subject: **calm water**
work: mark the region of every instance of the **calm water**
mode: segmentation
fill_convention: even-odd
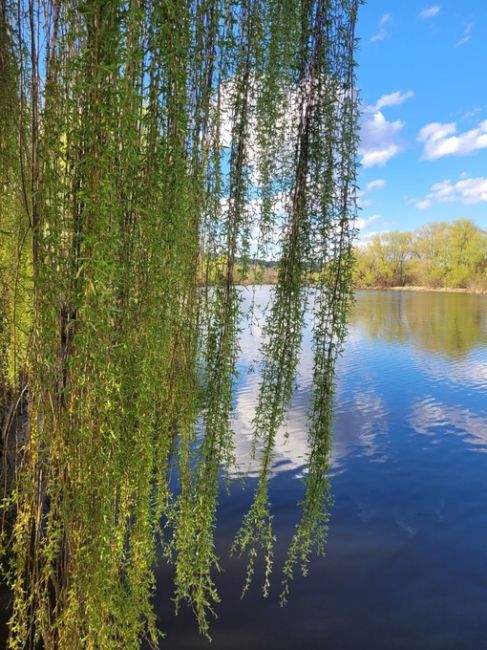
[[[165,647],[175,650],[319,649],[344,650],[483,650],[487,645],[487,297],[458,294],[359,291],[344,355],[338,369],[331,482],[334,498],[326,557],[313,560],[308,578],[296,577],[287,607],[278,607],[278,573],[275,577],[276,590],[264,601],[257,582],[242,602],[239,597],[245,571],[242,561],[227,558],[232,538],[250,502],[256,471],[249,458],[249,426],[255,404],[258,376],[247,373],[261,339],[260,318],[243,340],[235,422],[238,464],[230,496],[222,495],[218,544],[224,570],[217,580],[222,598],[210,645],[197,634],[191,613],[183,610],[176,619],[173,615],[168,588],[171,576],[164,568],[159,571],[160,594],[157,604],[161,627],[167,632]],[[309,392],[311,361],[307,332],[300,371],[300,384],[286,429],[278,440],[271,492],[277,523],[277,566],[282,562],[297,515],[296,504],[302,496],[302,477],[305,448],[305,414]],[[257,288],[254,300],[264,308],[268,301],[269,288]]]

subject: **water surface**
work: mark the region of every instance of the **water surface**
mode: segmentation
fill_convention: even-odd
[[[257,469],[250,459],[250,422],[255,404],[259,376],[248,373],[263,333],[259,316],[243,340],[235,420],[238,460],[230,495],[222,495],[219,517],[218,549],[222,557],[222,574],[216,579],[223,599],[212,627],[213,639],[211,646],[197,634],[191,612],[183,610],[175,619],[169,598],[170,572],[160,568],[157,606],[161,628],[167,632],[165,646],[174,650],[248,650],[317,649],[344,650],[483,650],[487,643],[487,297],[462,294],[358,291],[345,352],[338,365],[331,483],[334,497],[326,557],[313,560],[308,577],[296,576],[288,605],[282,609],[278,603],[279,570],[298,515],[297,505],[303,493],[302,477],[306,445],[305,417],[310,388],[311,362],[308,331],[305,337],[298,389],[285,431],[278,438],[271,488],[277,535],[275,588],[268,599],[262,599],[258,579],[244,600],[239,599],[245,573],[242,560],[227,558],[230,544],[251,499]],[[244,289],[247,303],[255,297],[257,316],[266,309],[270,288]]]

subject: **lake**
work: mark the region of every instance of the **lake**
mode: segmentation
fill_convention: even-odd
[[[162,566],[158,571],[159,590],[156,607],[167,641],[161,646],[176,650],[247,650],[326,649],[337,650],[482,650],[487,644],[487,297],[453,293],[374,291],[357,292],[344,354],[338,363],[333,450],[330,474],[333,498],[326,558],[313,558],[308,577],[296,576],[286,608],[279,607],[279,570],[298,514],[297,503],[302,497],[306,442],[305,423],[312,363],[307,330],[304,340],[299,385],[285,431],[278,437],[271,489],[277,532],[275,587],[267,600],[261,597],[259,577],[243,600],[239,598],[245,575],[244,561],[227,556],[232,539],[250,502],[257,469],[250,457],[250,423],[256,401],[258,374],[248,374],[262,337],[262,313],[269,300],[270,287],[243,288],[246,305],[255,300],[256,320],[243,336],[235,415],[237,466],[231,473],[230,495],[222,493],[217,541],[224,571],[216,578],[222,599],[212,630],[212,645],[197,633],[191,612],[184,610],[175,618],[170,600],[170,573]]]

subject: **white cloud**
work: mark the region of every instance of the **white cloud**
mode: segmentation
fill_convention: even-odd
[[[363,234],[362,233],[356,243],[360,246],[365,246],[369,243],[371,239],[377,235],[382,235],[387,233],[391,231],[387,230],[375,231],[373,231]]]
[[[431,123],[422,128],[418,137],[418,141],[424,143],[423,158],[429,160],[434,160],[449,155],[467,155],[477,150],[487,148],[487,119],[480,122],[477,127],[457,135],[457,127],[455,122],[447,123]]]
[[[462,38],[456,43],[456,46],[460,46],[463,45],[469,41],[471,36],[472,29],[475,23],[471,22],[465,27]]]
[[[476,116],[477,114],[481,112],[481,108],[480,107],[476,107],[471,110],[465,112],[461,117],[462,120],[467,120],[472,118]]]
[[[391,14],[384,14],[381,18],[378,24],[378,31],[368,40],[371,42],[375,42],[383,40],[389,35],[387,29],[386,30],[387,25],[391,23],[392,19]]]
[[[375,179],[367,184],[365,187],[365,192],[368,192],[376,190],[383,189],[386,185],[386,181],[383,179]]]
[[[414,204],[417,209],[422,210],[428,209],[432,205],[432,201],[430,198],[426,198],[418,201]]]
[[[388,121],[381,109],[392,106],[398,106],[415,94],[411,91],[404,92],[396,91],[395,92],[383,95],[374,104],[364,107],[360,129],[360,135],[361,139],[359,153],[362,157],[360,162],[364,167],[383,166],[404,148],[395,141],[398,133],[406,125],[402,120]]]
[[[389,144],[395,135],[404,127],[405,123],[399,120],[393,121],[388,121],[380,110],[371,117],[365,120],[361,129],[361,145],[363,149],[369,149],[380,145]]]
[[[433,5],[427,7],[420,12],[419,17],[419,18],[423,20],[426,19],[433,17],[439,13],[441,8],[441,7],[437,5]]]
[[[379,219],[380,219],[381,215],[377,214],[375,214],[368,218],[358,218],[355,220],[355,224],[357,228],[361,231],[367,228],[371,224]]]
[[[424,198],[415,202],[414,204],[416,208],[422,210],[427,209],[435,203],[450,203],[457,202],[466,205],[471,205],[483,202],[487,202],[487,177],[479,177],[469,178],[463,172],[458,181],[453,182],[449,179],[444,180],[431,186],[430,191]]]
[[[378,148],[365,152],[361,160],[361,164],[365,167],[371,167],[375,166],[382,167],[393,157],[399,153],[402,149],[398,145],[393,144],[380,148]]]
[[[368,193],[377,190],[383,189],[386,185],[386,181],[383,179],[376,179],[366,184],[365,187],[358,192],[358,204],[361,209],[369,208],[372,204],[372,200],[363,197]]]
[[[381,111],[377,111],[372,116],[365,119],[361,125],[361,144],[359,152],[362,156],[361,163],[364,167],[383,166],[394,156],[399,153],[402,149],[394,140],[399,131],[404,127],[405,123],[399,120],[393,121],[387,120]]]
[[[395,91],[395,92],[383,95],[374,105],[366,107],[367,112],[372,112],[374,113],[381,110],[382,108],[390,106],[397,106],[401,104],[408,99],[412,98],[414,95],[414,91],[407,91],[403,93],[399,91]]]
[[[363,195],[359,194],[357,198],[357,204],[360,210],[361,209],[366,209],[372,206],[372,201],[369,199],[363,198]]]

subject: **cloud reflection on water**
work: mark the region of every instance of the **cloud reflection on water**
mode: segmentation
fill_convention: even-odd
[[[331,470],[335,473],[342,471],[349,455],[366,455],[378,463],[387,459],[387,435],[393,435],[396,425],[394,420],[400,412],[410,425],[412,433],[434,435],[444,428],[461,436],[466,444],[483,447],[487,445],[487,419],[466,409],[447,405],[432,398],[423,398],[415,392],[423,382],[434,380],[438,389],[452,383],[483,391],[487,385],[487,366],[485,356],[487,298],[480,296],[397,292],[358,292],[356,305],[351,317],[345,352],[338,365]],[[240,376],[232,425],[236,433],[236,466],[229,471],[232,476],[257,476],[260,463],[251,457],[252,441],[251,425],[257,404],[259,384],[258,364],[264,333],[265,312],[271,298],[271,287],[244,288],[244,309],[254,302],[252,329],[243,324],[239,365]],[[311,330],[308,326],[304,333],[301,359],[298,370],[298,386],[290,407],[286,424],[277,434],[272,474],[293,471],[301,477],[307,458],[307,414],[311,392],[312,363]],[[404,400],[394,404],[397,413],[391,413],[391,399],[388,394],[398,382],[404,382]],[[462,325],[467,320],[468,328]]]
[[[478,451],[487,452],[487,416],[472,412],[468,409],[446,404],[429,397],[416,401],[413,406],[409,422],[416,432],[420,434],[437,438],[446,435],[456,435],[461,437],[465,443],[479,447]]]

